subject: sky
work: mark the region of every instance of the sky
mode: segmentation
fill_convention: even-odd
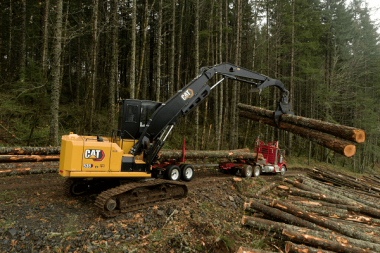
[[[375,11],[372,11],[371,14],[371,18],[374,22],[377,18],[377,22],[375,23],[379,24],[380,21],[380,2],[379,0],[366,0],[370,9],[374,9],[375,8],[379,9],[379,10]]]

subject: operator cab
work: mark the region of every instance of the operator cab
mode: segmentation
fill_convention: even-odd
[[[126,99],[120,101],[119,114],[118,128],[120,132],[121,139],[139,139],[142,132],[146,126],[153,113],[160,107],[162,103],[146,100]]]

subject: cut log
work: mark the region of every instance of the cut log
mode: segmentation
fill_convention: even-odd
[[[258,196],[271,190],[274,188],[275,188],[276,184],[276,182],[275,184],[274,182],[266,186],[259,190],[256,194]]]
[[[250,153],[248,149],[248,153],[246,150],[222,150],[216,151],[194,150],[187,150],[186,149],[185,154],[186,159],[197,159],[218,158],[222,158],[245,159],[250,159],[251,160],[256,159],[256,153]],[[182,158],[182,150],[163,150],[158,154],[159,160],[178,159]],[[259,159],[263,159],[263,158],[262,154],[259,154]]]
[[[239,247],[238,251],[235,253],[275,253],[272,251],[268,251],[256,249],[254,249],[243,247]]]
[[[59,146],[57,147],[1,147],[0,150],[0,155],[55,155],[60,154],[60,148]]]
[[[24,175],[37,174],[52,173],[56,173],[59,171],[59,167],[57,166],[53,166],[51,167],[33,168],[26,168],[14,169],[10,169],[0,170],[0,177],[15,175]]]
[[[288,114],[283,114],[281,117],[281,121],[291,124],[308,128],[333,135],[347,140],[352,141],[359,143],[363,143],[365,140],[365,134],[364,130],[356,128],[327,122],[313,119],[294,115]],[[269,110],[244,104],[239,103],[238,106],[239,109],[253,113],[263,117],[267,117],[273,120],[274,116],[274,111]]]
[[[42,167],[51,166],[59,166],[59,162],[57,161],[52,161],[50,162],[31,162],[13,163],[0,163],[0,170],[3,169],[17,169],[29,167],[31,168],[35,167],[39,167],[44,166]]]
[[[375,243],[380,243],[380,239],[362,232],[355,230],[355,228],[345,225],[339,222],[332,221],[320,216],[311,215],[308,213],[288,203],[281,201],[277,200],[273,200],[272,205],[273,207],[303,219],[329,229],[350,237],[358,239]]]
[[[371,250],[375,252],[380,252],[380,244],[374,243],[369,242],[348,237],[343,235],[337,234],[336,233],[326,229],[326,231],[318,231],[310,229],[304,228],[299,227],[283,223],[273,221],[254,217],[250,216],[242,216],[242,224],[248,226],[269,231],[279,232],[281,233],[284,229],[291,230],[297,233],[305,234],[331,241],[332,242],[343,243],[346,245],[354,246],[359,248]]]
[[[362,253],[371,252],[354,246],[353,246],[342,243],[332,242],[328,240],[317,237],[311,236],[306,234],[302,234],[286,229],[284,229],[282,233],[283,235],[287,236],[290,240],[315,246],[317,247],[321,247],[323,249],[330,250],[335,252],[350,253]]]
[[[356,146],[346,141],[338,139],[328,135],[322,133],[315,130],[309,129],[284,122],[280,121],[279,126],[276,125],[273,119],[268,118],[259,116],[248,112],[239,112],[239,116],[257,121],[261,123],[269,125],[292,133],[297,134],[304,138],[308,139],[317,143],[347,157],[350,157],[354,155],[356,151]]]
[[[333,251],[323,250],[303,245],[296,244],[290,241],[287,241],[285,247],[285,253],[333,253]]]
[[[293,215],[274,208],[269,207],[251,199],[249,203],[245,203],[244,205],[244,209],[248,208],[252,208],[256,210],[261,212],[270,217],[277,218],[288,223],[300,226],[305,227],[316,230],[322,230],[315,224],[310,222],[303,219],[300,219]]]
[[[23,162],[33,162],[52,161],[59,161],[60,156],[59,155],[53,156],[49,156],[29,155],[3,155],[1,156],[0,157],[0,163],[4,163]]]
[[[293,181],[286,178],[285,177],[284,182],[287,182],[291,184],[297,188],[307,191],[320,193],[321,192],[311,187],[307,186],[302,183],[301,183],[298,181],[297,180]]]

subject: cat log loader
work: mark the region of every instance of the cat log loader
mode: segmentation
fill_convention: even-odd
[[[130,99],[120,100],[118,129],[112,133],[112,137],[90,136],[82,136],[72,133],[62,136],[59,174],[66,178],[64,185],[65,193],[72,196],[82,195],[92,189],[101,189],[107,185],[112,187],[99,194],[96,199],[95,204],[101,214],[107,217],[113,217],[119,214],[148,207],[164,201],[186,197],[188,190],[185,183],[177,182],[180,178],[184,181],[189,181],[193,178],[194,172],[192,165],[183,164],[179,166],[171,164],[164,168],[156,165],[159,153],[164,144],[166,139],[175,126],[179,118],[187,115],[207,98],[212,90],[221,82],[226,79],[235,80],[255,86],[250,92],[260,92],[268,86],[276,86],[284,93],[278,104],[274,119],[277,123],[279,118],[283,113],[292,114],[288,100],[289,92],[280,81],[228,63],[223,63],[218,65],[201,68],[199,75],[182,89],[164,103],[144,100]],[[221,75],[223,78],[211,87],[206,83],[216,74]]]

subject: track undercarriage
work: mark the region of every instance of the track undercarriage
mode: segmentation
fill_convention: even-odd
[[[114,217],[120,214],[153,206],[157,204],[176,199],[186,198],[188,190],[186,185],[179,182],[160,179],[146,181],[129,183],[106,190],[99,194],[96,199],[95,204],[101,214],[106,217]],[[97,183],[85,180],[79,180],[67,179],[64,185],[65,193],[69,195],[82,195],[88,192],[85,188],[92,188],[91,184],[97,185]]]

